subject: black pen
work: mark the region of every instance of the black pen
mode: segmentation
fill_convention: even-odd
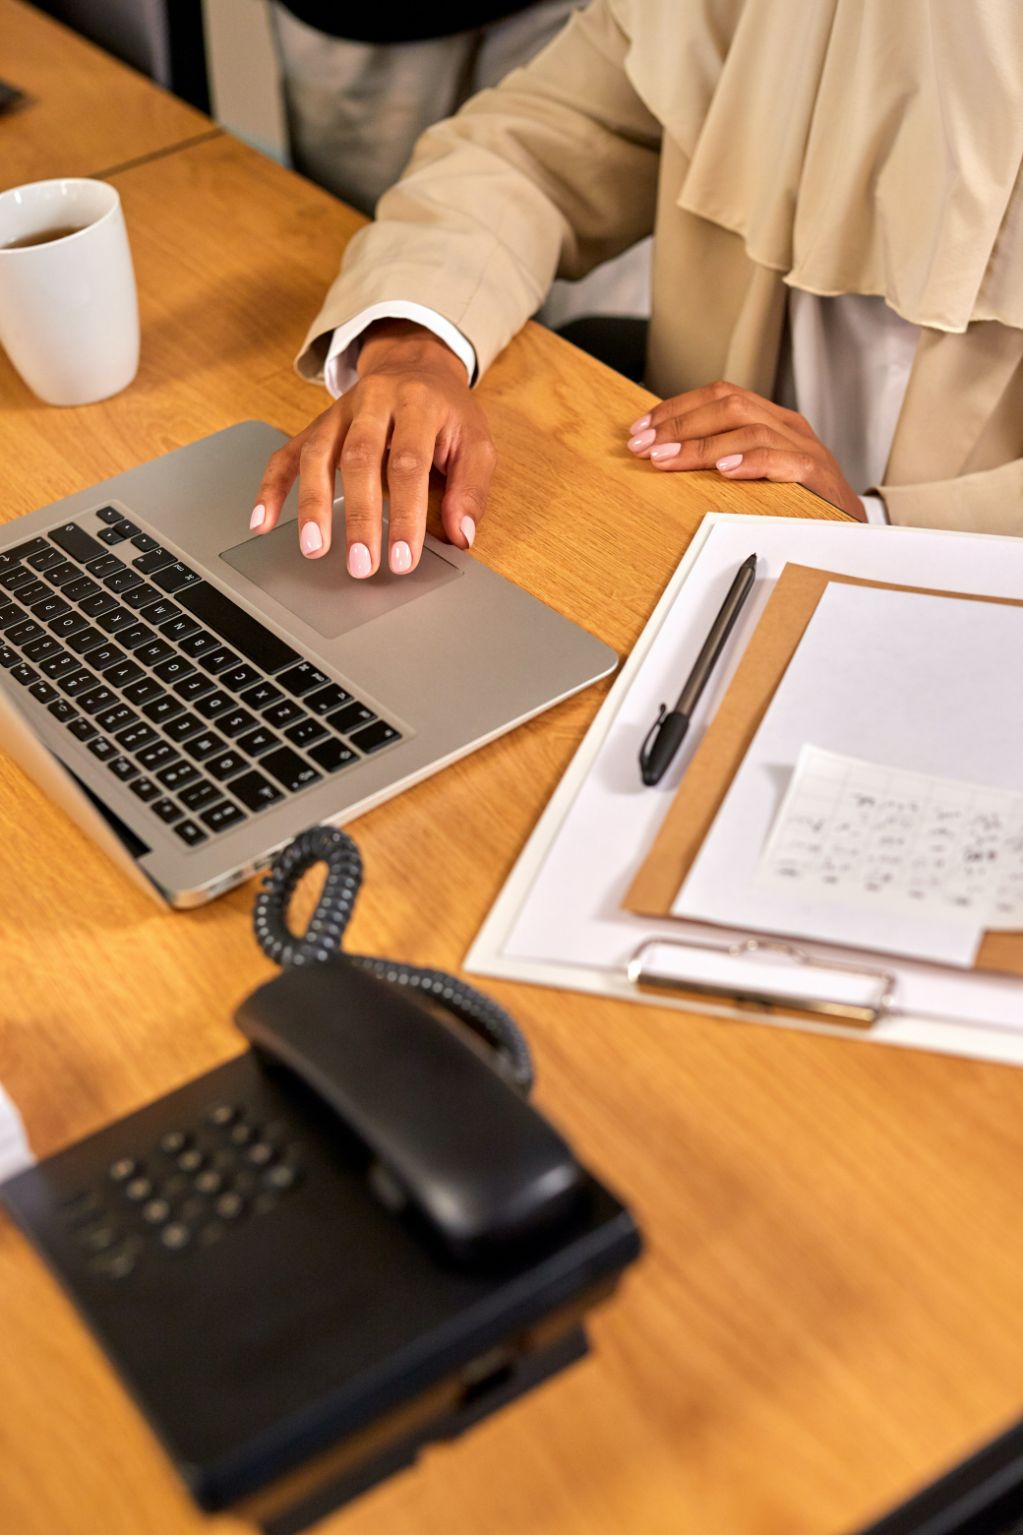
[[[739,568],[673,709],[668,713],[666,704],[661,704],[657,718],[647,734],[639,754],[639,760],[643,784],[652,786],[658,783],[671,762],[688,729],[691,716],[754,583],[757,558],[753,553]]]

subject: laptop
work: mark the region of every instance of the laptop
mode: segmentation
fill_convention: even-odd
[[[158,898],[180,909],[202,904],[246,879],[307,825],[342,824],[602,677],[617,664],[612,649],[460,550],[427,536],[420,567],[405,577],[383,571],[361,583],[348,576],[342,554],[308,562],[298,551],[294,491],[271,534],[248,534],[249,503],[269,455],[287,439],[265,423],[248,421],[189,445],[0,527],[0,745]]]

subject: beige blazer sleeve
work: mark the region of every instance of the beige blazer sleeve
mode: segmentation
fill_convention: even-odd
[[[1023,459],[1016,459],[996,467],[947,479],[919,483],[879,487],[891,524],[1023,536]]]
[[[457,116],[432,128],[420,139],[407,173],[379,202],[375,221],[350,240],[341,270],[307,336],[296,365],[303,377],[320,379],[331,332],[369,305],[399,298],[428,306],[447,318],[473,344],[481,373],[542,302],[555,276],[577,278],[653,230],[661,127],[631,86],[623,65],[629,42],[613,15],[610,0],[594,0],[528,67],[513,72],[498,88],[475,96]]]

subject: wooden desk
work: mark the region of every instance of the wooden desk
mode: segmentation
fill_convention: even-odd
[[[0,0],[0,77],[26,92],[29,100],[14,112],[0,116],[0,190],[33,181],[63,176],[106,176],[111,169],[220,130],[208,118],[22,0]]]
[[[632,1201],[650,1244],[619,1298],[596,1317],[590,1360],[320,1526],[343,1535],[848,1535],[1018,1414],[1023,1376],[1023,1239],[1016,1199],[1023,1172],[1023,1077],[1004,1068],[707,1020],[550,990],[495,984],[491,989],[521,1020],[538,1056],[539,1097],[591,1165]],[[292,374],[289,361],[356,219],[331,199],[224,137],[119,174],[143,298],[143,369],[121,397],[74,411],[44,408],[1,372],[0,458],[6,469],[1,516],[14,515],[235,420],[257,415],[296,430],[322,398]],[[191,915],[156,913],[13,768],[0,763],[3,990],[0,1008],[0,1077],[23,1110],[36,1151],[44,1155],[236,1052],[232,1007],[269,972],[249,933],[252,886]],[[827,515],[827,508],[799,491],[659,475],[624,452],[624,430],[648,396],[534,326],[500,358],[481,386],[503,457],[477,554],[626,653],[703,512],[710,507]],[[197,1515],[111,1370],[29,1247],[0,1221],[0,1528],[23,1535],[242,1535],[238,1521]],[[597,686],[361,819],[353,827],[368,869],[350,946],[455,969],[604,694]]]

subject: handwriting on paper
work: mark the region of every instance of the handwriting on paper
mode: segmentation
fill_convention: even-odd
[[[879,765],[805,745],[758,866],[757,882],[806,900],[822,899],[860,908],[917,913],[978,928],[1023,928],[1023,794]]]

